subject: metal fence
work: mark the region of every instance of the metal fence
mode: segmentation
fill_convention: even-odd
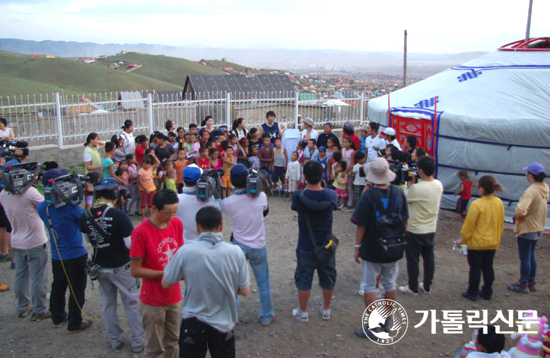
[[[332,99],[300,100],[297,92],[266,93],[218,94],[201,93],[193,95],[192,99],[182,98],[180,93],[158,93],[145,91],[143,92],[122,92],[98,93],[79,96],[54,94],[0,97],[0,117],[6,118],[17,139],[29,142],[29,146],[39,146],[51,144],[60,146],[84,143],[87,135],[91,132],[97,132],[103,140],[108,140],[112,135],[121,131],[122,124],[127,118],[133,121],[135,134],[148,134],[155,130],[165,131],[165,122],[171,120],[187,129],[189,124],[194,123],[199,124],[208,115],[213,115],[215,126],[226,125],[230,128],[233,120],[241,117],[245,119],[248,128],[257,127],[264,123],[267,111],[274,111],[277,116],[277,121],[288,128],[297,125],[298,116],[312,118],[319,129],[326,122],[331,122],[339,127],[346,121],[352,121],[357,127],[366,121],[368,97],[362,94],[359,98],[338,100]]]

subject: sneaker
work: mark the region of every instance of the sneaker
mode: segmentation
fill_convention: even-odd
[[[462,292],[462,297],[466,298],[472,301],[477,301],[477,297],[475,296],[474,296],[467,291],[469,290],[466,290]]]
[[[6,285],[0,284],[0,292],[4,292],[9,291],[9,287]]]
[[[140,216],[141,215],[141,211],[135,211],[135,213],[136,217],[138,214]]]
[[[321,306],[321,310],[322,319],[326,321],[330,320],[331,313],[331,309],[330,308],[326,310]]]
[[[424,293],[428,294],[431,293],[431,288],[430,290],[426,290],[424,287],[424,284],[422,283],[419,284],[419,289]]]
[[[404,286],[400,286],[399,289],[400,292],[406,294],[410,294],[416,296],[418,295],[418,292],[414,292],[414,291],[410,289],[408,285]]]
[[[144,348],[143,344],[142,346],[134,347],[131,348],[131,353],[137,354],[143,352]]]
[[[299,321],[304,323],[309,322],[309,316],[307,312],[302,312],[300,308],[296,308],[298,309],[294,309],[292,312],[293,317]]]
[[[31,321],[40,321],[51,318],[52,316],[50,311],[48,309],[48,311],[42,314],[37,314],[33,313],[31,317]]]
[[[368,338],[375,342],[378,341],[378,337],[377,337],[373,334],[371,329],[366,326],[364,327],[362,327],[358,328],[354,331],[355,335],[361,338]]]
[[[478,297],[479,296],[486,300],[491,300],[492,297],[485,294],[484,293],[482,289],[480,289],[478,293]]]
[[[533,282],[529,281],[528,286],[529,291],[532,292],[536,292],[537,290],[536,291],[536,286],[535,282]]]
[[[507,285],[508,290],[524,294],[528,294],[529,293],[529,289],[528,286],[524,285],[520,282],[518,282],[516,283]]]
[[[0,262],[7,262],[12,260],[12,256],[10,252],[8,250],[8,253],[4,254],[0,254]]]
[[[270,319],[267,321],[266,322],[262,321],[262,326],[266,327],[270,325],[274,322],[275,318],[275,315],[272,315]]]
[[[63,326],[68,320],[66,314],[64,318],[60,323],[56,324],[53,324],[54,329],[55,328],[59,328]]]
[[[15,269],[16,267],[16,263],[13,261],[12,260],[10,267],[12,268],[10,269]]]
[[[80,327],[74,330],[67,330],[67,333],[70,334],[76,333],[86,329],[92,326],[93,322],[92,320],[83,320],[81,323]],[[122,348],[121,346],[120,349]],[[122,346],[122,343],[121,344]]]
[[[33,307],[32,308],[32,304],[29,303],[26,310],[18,314],[19,319],[20,318],[24,318],[28,316],[32,311]]]

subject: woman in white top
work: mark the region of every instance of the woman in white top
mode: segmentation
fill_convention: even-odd
[[[233,133],[237,137],[239,142],[244,138],[248,137],[247,136],[246,124],[244,118],[238,118],[233,122],[232,131],[232,135]]]
[[[312,119],[308,117],[302,121],[304,129],[301,135],[301,139],[310,140],[308,139],[313,139],[317,140],[319,135],[317,131],[313,129],[314,123],[313,119]]]
[[[14,140],[14,134],[12,130],[12,129],[7,127],[7,120],[4,118],[0,118],[0,139]]]

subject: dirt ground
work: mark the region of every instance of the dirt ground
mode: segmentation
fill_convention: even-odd
[[[522,295],[507,291],[506,284],[514,282],[518,279],[519,263],[515,239],[511,231],[505,231],[496,254],[494,266],[496,274],[493,300],[472,302],[461,297],[461,292],[467,284],[468,268],[466,257],[452,250],[453,240],[458,238],[462,222],[446,217],[455,213],[441,211],[435,247],[436,270],[431,294],[408,296],[398,293],[397,299],[406,309],[409,319],[408,331],[402,340],[391,346],[380,346],[354,335],[354,329],[360,327],[364,305],[362,297],[357,295],[362,267],[353,262],[355,227],[349,220],[351,212],[334,212],[334,234],[341,239],[337,254],[338,274],[330,321],[322,321],[319,310],[322,301],[321,290],[315,277],[308,308],[310,323],[301,323],[292,318],[291,311],[299,305],[294,281],[295,255],[298,228],[296,213],[290,210],[290,205],[281,198],[270,198],[270,213],[266,220],[266,241],[271,275],[270,280],[276,319],[270,327],[262,327],[259,321],[259,297],[252,273],[252,291],[249,296],[240,300],[240,313],[243,324],[235,326],[237,357],[427,357],[452,356],[458,347],[471,339],[471,329],[464,325],[462,334],[443,335],[441,324],[437,324],[437,335],[430,334],[430,320],[417,329],[413,328],[423,317],[414,310],[437,310],[437,318],[441,320],[441,310],[488,310],[489,318],[493,318],[497,310],[536,309],[540,316],[549,314],[546,304],[549,285],[545,275],[550,266],[544,257],[550,257],[548,236],[543,236],[538,247],[538,292]],[[51,321],[31,322],[30,316],[25,319],[16,318],[14,291],[0,293],[0,357],[131,357],[126,338],[123,350],[119,352],[110,351],[103,322],[97,320],[89,330],[70,336],[66,334],[65,328],[53,329]],[[84,313],[98,319],[102,318],[100,297],[97,283],[94,290],[88,283]],[[9,263],[1,263],[0,268],[0,282],[12,286],[14,271],[9,268]],[[399,285],[407,284],[406,260],[400,262]],[[128,328],[121,302],[118,312],[128,338]],[[224,239],[229,240],[230,220],[225,217]],[[515,344],[507,337],[506,350]]]

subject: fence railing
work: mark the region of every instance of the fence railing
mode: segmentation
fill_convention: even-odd
[[[298,115],[312,118],[319,129],[326,121],[338,126],[349,120],[357,126],[363,124],[366,120],[369,96],[365,94],[349,99],[322,99],[300,100],[298,92],[246,93],[198,93],[182,98],[181,92],[158,93],[145,91],[143,92],[116,92],[82,95],[83,96],[55,94],[0,97],[0,117],[6,118],[17,139],[29,142],[29,146],[39,146],[51,144],[60,146],[83,143],[90,132],[97,132],[103,140],[108,140],[112,135],[121,131],[121,127],[126,118],[133,121],[135,134],[147,134],[157,130],[165,131],[165,122],[171,120],[187,129],[188,125],[192,123],[200,124],[207,115],[213,116],[215,126],[226,125],[230,128],[233,120],[241,117],[245,119],[248,128],[261,126],[265,121],[267,111],[276,112],[278,122],[287,127],[297,124]]]

